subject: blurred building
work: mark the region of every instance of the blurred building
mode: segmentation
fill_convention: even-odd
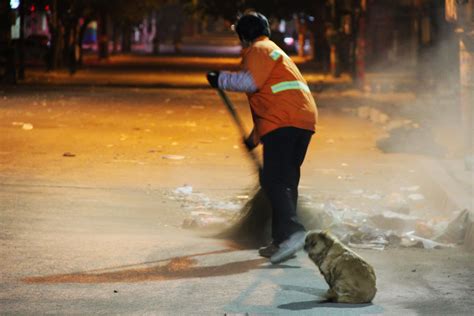
[[[48,25],[47,16],[46,16],[49,11],[49,6],[47,6],[40,8],[34,5],[30,5],[30,6],[26,8],[25,23],[25,39],[33,35],[38,35],[49,36],[49,30]],[[12,6],[15,17],[15,22],[11,29],[11,33],[12,39],[18,39],[20,36],[20,21],[19,10],[18,6]]]
[[[445,0],[409,0],[389,1],[367,0],[367,27],[368,31],[366,37],[366,60],[368,68],[386,68],[391,66],[411,68],[417,65],[427,62],[433,56],[435,46],[436,50],[453,36],[453,26],[445,20]],[[449,52],[449,45],[445,45],[446,49],[445,55],[456,55],[455,52]]]

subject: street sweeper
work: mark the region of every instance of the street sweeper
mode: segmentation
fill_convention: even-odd
[[[304,160],[306,152],[317,123],[317,108],[307,83],[294,63],[276,44],[269,39],[270,31],[268,20],[264,15],[256,12],[247,12],[239,18],[234,27],[243,47],[241,68],[239,72],[211,71],[206,75],[211,86],[218,89],[243,92],[247,93],[254,125],[252,132],[243,141],[249,152],[262,143],[263,147],[263,168],[260,174],[260,184],[270,202],[272,210],[271,243],[259,249],[259,254],[270,259],[273,265],[287,260],[303,247],[306,233],[303,225],[299,222],[296,214],[298,195],[298,186],[300,178],[300,168]]]

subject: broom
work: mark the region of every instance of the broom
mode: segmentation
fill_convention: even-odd
[[[271,205],[262,188],[257,184],[250,194],[251,197],[232,221],[232,224],[225,230],[219,233],[216,237],[230,239],[244,246],[253,248],[269,242],[271,238],[270,228],[272,213]],[[224,91],[220,89],[216,89],[219,95],[230,114],[240,133],[243,138],[247,137],[247,133],[243,123],[233,104]],[[247,154],[252,161],[259,174],[262,169],[261,163],[255,151],[247,150]]]

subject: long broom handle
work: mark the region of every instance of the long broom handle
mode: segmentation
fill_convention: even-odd
[[[247,136],[247,133],[244,127],[244,125],[233,104],[225,92],[221,89],[216,89],[223,102],[231,115],[236,125],[237,126],[242,137],[244,140]],[[262,170],[262,166],[260,161],[255,151],[253,151],[247,150],[248,155],[251,159],[255,165],[259,172]]]

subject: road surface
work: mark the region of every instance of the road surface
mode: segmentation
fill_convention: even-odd
[[[0,95],[0,283],[0,313],[5,315],[32,314],[118,314],[218,315],[246,313],[252,314],[345,315],[385,314],[390,315],[469,315],[473,310],[474,278],[474,255],[458,249],[431,250],[413,249],[362,250],[358,252],[376,267],[378,293],[373,304],[362,305],[320,304],[319,299],[328,287],[314,265],[301,251],[295,259],[273,267],[253,250],[241,249],[232,242],[203,237],[194,231],[181,228],[183,221],[205,201],[234,203],[256,180],[252,165],[246,158],[236,130],[213,89],[77,86],[62,88],[52,85],[2,89]],[[363,100],[336,93],[321,93],[316,96],[320,109],[321,120],[304,165],[300,193],[314,203],[342,204],[375,213],[381,210],[386,197],[403,187],[418,186],[424,200],[409,202],[412,214],[423,217],[448,217],[453,213],[452,203],[423,167],[424,156],[401,153],[384,153],[376,147],[376,140],[385,134],[383,127],[352,115],[343,109],[350,103],[363,105]],[[250,119],[244,95],[230,94],[249,126]],[[175,189],[189,185],[201,200],[190,201],[177,195]]]

